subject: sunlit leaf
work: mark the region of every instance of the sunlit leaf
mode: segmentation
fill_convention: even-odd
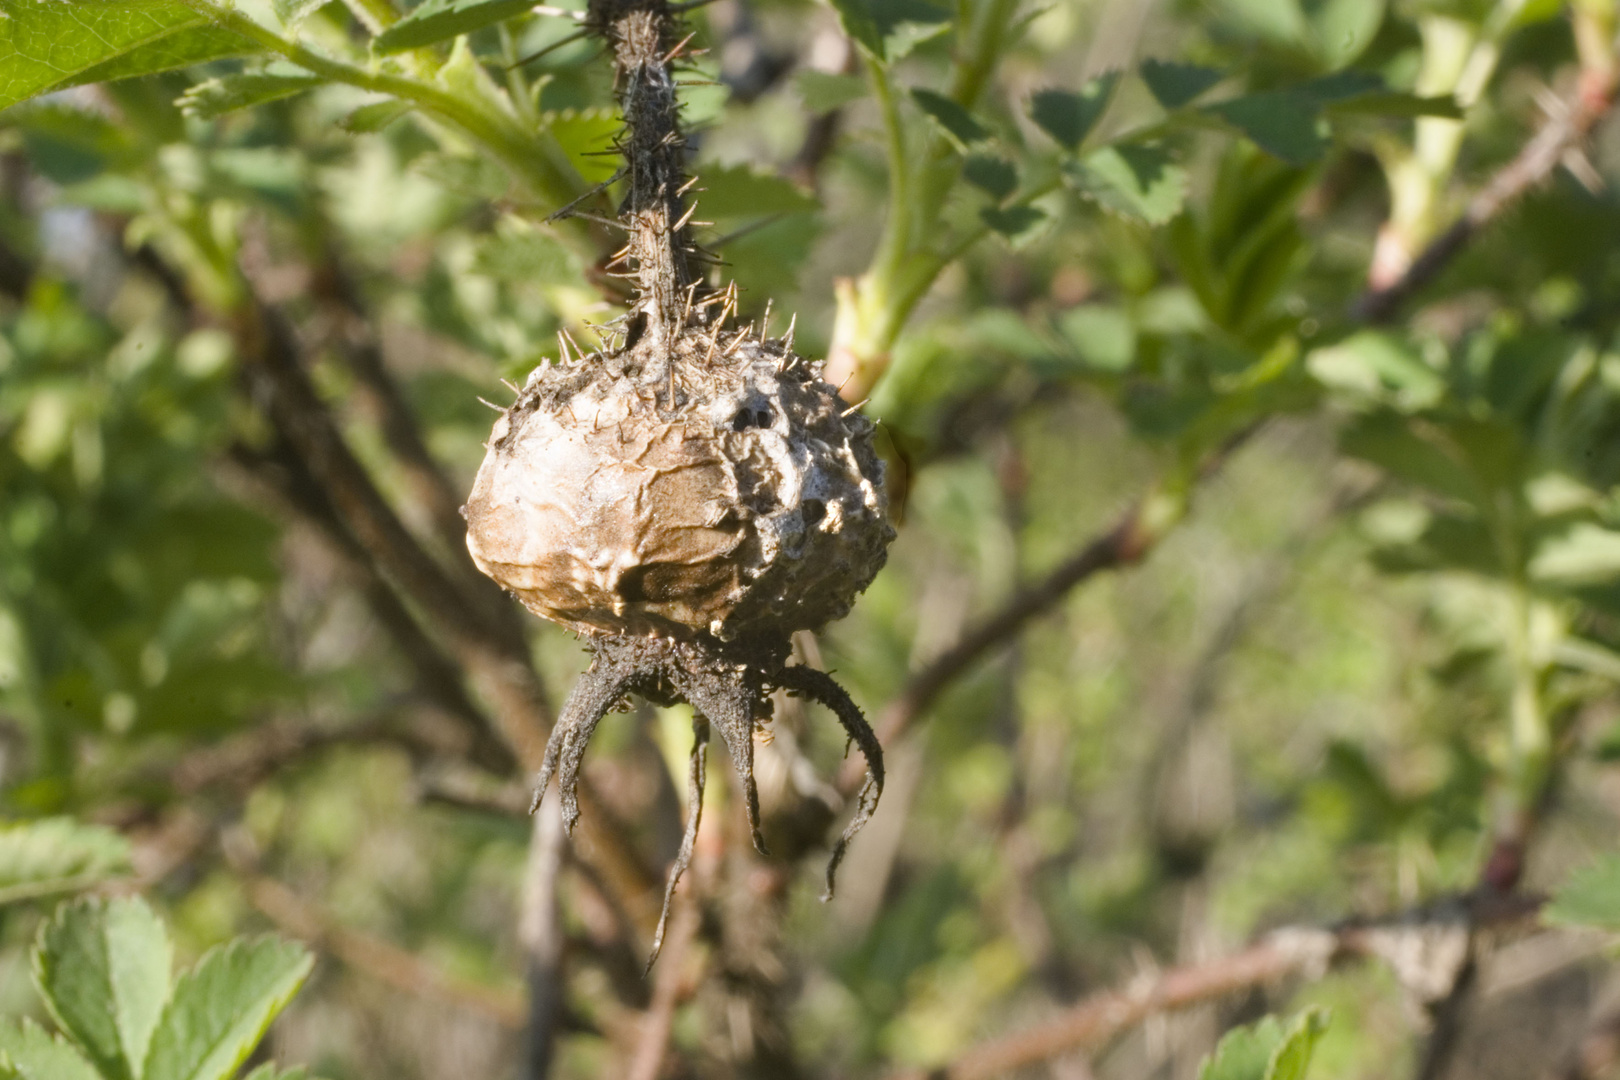
[[[1537,581],[1562,585],[1588,585],[1609,583],[1620,579],[1620,533],[1591,523],[1578,523],[1565,532],[1547,540],[1537,549],[1530,563],[1530,575]]]
[[[1066,170],[1066,176],[1083,192],[1110,210],[1154,224],[1162,224],[1180,213],[1187,191],[1187,173],[1162,147],[1142,145],[1123,145],[1099,149]]]
[[[1063,147],[1071,151],[1077,149],[1104,113],[1119,78],[1118,72],[1108,72],[1091,80],[1079,91],[1047,90],[1036,93],[1031,100],[1030,115],[1037,125]]]
[[[63,1031],[67,1032],[108,1080],[139,1080],[150,1041],[168,997],[172,958],[171,947],[162,923],[142,899],[126,898],[110,901],[95,900],[63,905],[41,931],[34,958],[35,978],[43,997]]]
[[[178,0],[149,0],[130,2],[111,0],[74,0],[70,3],[35,0],[0,0],[0,109],[59,86],[73,85],[85,79],[120,78],[166,70],[196,61],[188,58],[216,49],[222,40],[202,15]],[[182,35],[199,30],[206,36],[188,43]],[[121,59],[127,61],[117,67],[110,66]]]
[[[209,951],[193,970],[179,979],[152,1039],[143,1080],[226,1080],[253,1050],[274,1018],[291,999],[310,972],[314,957],[300,945],[267,939],[248,942],[240,941]]]
[[[1199,1080],[1304,1080],[1316,1043],[1327,1028],[1327,1015],[1323,1009],[1310,1009],[1295,1018],[1286,1028],[1274,1017],[1268,1016],[1253,1026],[1235,1029],[1224,1035],[1214,1051],[1199,1068]]]
[[[535,6],[528,0],[426,0],[372,40],[372,51],[384,55],[434,44],[528,12]]]
[[[105,1080],[75,1047],[62,1038],[51,1035],[30,1019],[20,1021],[0,1019],[0,1061],[8,1062],[15,1074],[25,1080]]]
[[[374,133],[384,129],[413,110],[414,104],[399,100],[387,100],[362,106],[345,117],[341,122],[344,129],[357,134]]]

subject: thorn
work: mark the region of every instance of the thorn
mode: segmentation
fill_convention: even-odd
[[[861,408],[870,401],[870,396],[858,402],[842,412],[840,417],[846,417],[850,415]]]
[[[692,176],[685,181],[675,192],[677,197],[684,196],[699,180],[698,176]]]
[[[697,204],[695,201],[676,223],[672,228],[672,232],[677,232],[685,228],[695,213],[697,208]]]
[[[782,340],[785,348],[791,353],[793,349],[793,343],[796,326],[796,311],[790,318],[790,324]]]
[[[660,65],[667,65],[680,54],[683,48],[693,40],[697,32],[693,31],[684,38],[668,51],[660,61]]]
[[[499,381],[516,395],[517,394],[521,393],[520,388],[510,380],[503,378]]]
[[[582,361],[587,353],[578,344],[565,327],[559,332],[562,337],[566,338],[569,344],[579,356]]]
[[[759,340],[762,345],[766,340],[773,301],[773,299],[768,298],[761,321]]]
[[[497,405],[485,399],[480,396],[476,399],[481,403],[498,412],[504,414],[508,411],[505,407]]]

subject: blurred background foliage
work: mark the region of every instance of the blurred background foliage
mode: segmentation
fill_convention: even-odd
[[[651,1014],[673,1008],[662,1076],[842,1077],[944,1065],[1101,990],[1233,953],[1269,929],[1385,916],[1484,892],[1537,896],[1614,851],[1620,793],[1620,143],[1606,113],[1615,88],[1614,4],[1533,0],[959,0],[718,0],[689,13],[695,50],[682,92],[706,235],[741,288],[742,315],[786,328],[883,427],[900,534],[887,568],[847,620],[798,645],[882,721],[984,621],[1033,594],[1040,609],[946,672],[891,732],[888,793],[822,906],[817,852],[838,811],[841,740],[786,699],[759,754],[775,861],[745,850],[734,799],[715,783],[695,940],[642,981],[646,898],[679,840],[686,720],[645,706],[607,722],[589,767],[603,819],[642,865],[639,892],[602,868],[600,835],[566,861],[558,888],[566,985],[553,1076],[628,1076]],[[511,705],[479,658],[514,646],[553,708],[585,660],[573,638],[514,613],[471,581],[448,494],[467,490],[503,387],[617,311],[602,232],[547,216],[576,196],[611,217],[612,68],[565,10],[466,0],[130,4],[4,0],[0,175],[0,804],[17,821],[71,816],[118,830],[132,845],[124,878],[160,910],[187,965],[211,946],[265,928],[309,939],[324,959],[270,1034],[267,1055],[337,1079],[534,1075],[524,990],[536,864]],[[1603,931],[1540,928],[1504,944],[1473,934],[1478,971],[1454,951],[1274,980],[1023,1067],[1029,1077],[1191,1077],[1230,1025],[1302,1008],[1321,1077],[1615,1075],[1577,1062],[1620,998]],[[463,598],[459,623],[363,527],[369,512],[312,455],[296,409],[326,417],[420,553]],[[28,960],[44,908],[0,908],[0,1010],[45,1017]],[[1560,902],[1564,923],[1620,926],[1612,862]],[[1052,576],[1095,537],[1113,541],[1100,572]],[[1435,1059],[1428,1006],[1451,1004],[1459,1038]],[[74,52],[71,7],[113,52]],[[120,18],[178,27],[112,47]],[[31,18],[65,50],[36,71]]]

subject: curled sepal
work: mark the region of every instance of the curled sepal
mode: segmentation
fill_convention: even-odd
[[[694,677],[694,672],[678,672],[677,687],[686,701],[720,730],[744,790],[745,804],[753,845],[760,854],[770,854],[761,834],[759,800],[754,774],[754,749],[753,742],[755,693],[741,681],[718,677]]]
[[[577,783],[584,752],[597,725],[623,698],[636,681],[634,673],[600,654],[594,664],[576,683],[549,737],[530,807],[531,814],[537,810],[553,773],[557,775],[564,827],[570,835],[579,816],[577,801]]]
[[[831,900],[835,892],[836,871],[852,838],[870,820],[878,804],[884,784],[884,770],[881,746],[861,711],[844,689],[825,672],[803,666],[783,667],[774,681],[783,689],[824,705],[837,717],[850,739],[860,749],[867,766],[867,775],[857,799],[856,811],[833,848],[826,871],[826,891],[822,900]]]

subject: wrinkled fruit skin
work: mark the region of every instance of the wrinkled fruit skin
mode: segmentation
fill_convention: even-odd
[[[887,520],[881,461],[872,445],[873,426],[820,378],[820,366],[798,357],[781,341],[688,329],[660,357],[650,343],[534,370],[516,401],[497,422],[467,506],[468,545],[477,566],[539,615],[585,635],[691,637],[706,634],[725,643],[758,634],[778,638],[841,618],[882,567],[893,532]]]

